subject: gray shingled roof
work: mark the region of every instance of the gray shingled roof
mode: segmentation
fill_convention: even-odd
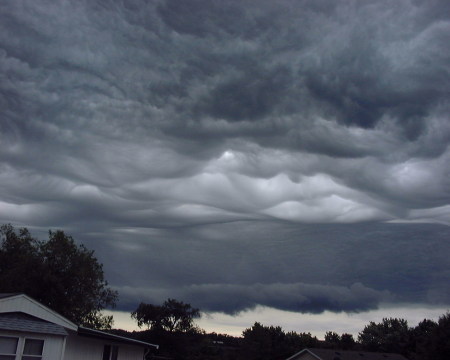
[[[407,360],[405,357],[399,354],[389,353],[365,352],[359,351],[346,351],[327,349],[322,349],[308,348],[310,349],[305,349],[301,352],[296,354],[289,358],[293,360],[297,358],[300,354],[307,351],[315,355],[322,360]]]
[[[0,329],[4,330],[17,331],[36,333],[44,334],[61,335],[65,336],[69,334],[65,330],[62,326],[37,318],[30,315],[18,312],[12,312],[10,313],[0,313]]]

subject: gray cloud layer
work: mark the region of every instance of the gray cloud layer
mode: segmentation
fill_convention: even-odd
[[[175,290],[159,289],[145,290],[127,287],[119,288],[120,293],[124,294],[126,298],[144,298],[153,303],[160,303],[169,297],[174,297],[182,299],[197,306],[205,311],[218,311],[233,314],[246,310],[252,309],[258,305],[295,312],[321,313],[325,310],[336,311],[345,311],[356,312],[376,308],[380,301],[389,298],[387,294],[370,289],[358,283],[353,284],[350,288],[336,286],[296,283],[284,284],[280,283],[270,284],[263,284],[257,283],[252,285],[222,284],[210,284],[194,285]],[[130,307],[131,312],[137,307]]]
[[[450,5],[448,1],[277,1],[135,0],[81,1],[13,0],[0,3],[0,221],[42,229],[63,228],[91,244],[101,255],[113,284],[124,291],[124,304],[132,302],[131,294],[144,294],[148,300],[176,295],[199,303],[206,309],[234,312],[260,304],[299,311],[358,310],[374,307],[388,293],[391,300],[450,303],[444,280],[450,266],[440,255],[448,253],[448,226],[450,222],[450,94],[449,79]],[[296,268],[296,257],[285,258],[285,249],[304,242],[304,226],[308,226],[308,247],[322,260],[316,265],[304,258],[305,269]],[[252,255],[263,235],[276,250],[262,253],[259,264]],[[233,266],[231,272],[213,268],[224,251]],[[178,260],[180,271],[153,265],[171,257]],[[384,267],[358,259],[369,248]],[[129,263],[138,258],[139,267],[120,265],[116,271],[119,248]],[[225,232],[227,241],[218,247],[214,239]],[[245,252],[246,266],[237,262],[239,251]],[[194,248],[185,247],[186,237],[195,242]],[[223,299],[231,297],[237,300],[234,306]],[[399,226],[385,221],[413,223]],[[192,256],[190,264],[182,259]]]
[[[418,303],[436,305],[448,304],[450,297],[447,286],[450,248],[448,226],[425,224],[378,224],[374,223],[303,225],[295,223],[253,222],[238,222],[137,232],[130,229],[118,230],[104,238],[105,243],[113,244],[113,248],[104,256],[107,273],[112,276],[121,295],[121,307],[132,311],[137,299],[158,303],[170,296],[182,299],[209,311],[223,311],[234,313],[259,304],[281,309],[304,312],[339,311],[355,311],[375,308],[381,302]],[[134,238],[134,242],[123,242],[126,233]],[[92,245],[99,240],[99,235],[91,236]],[[129,273],[136,274],[130,284]]]

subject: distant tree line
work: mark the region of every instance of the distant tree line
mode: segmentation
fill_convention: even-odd
[[[450,359],[450,313],[447,313],[441,316],[437,322],[427,319],[423,319],[416,327],[409,327],[407,321],[403,319],[393,318],[384,318],[381,323],[370,322],[358,336],[358,342],[363,349],[370,351],[399,353],[412,360],[441,360]]]
[[[358,335],[356,341],[351,334],[345,333],[340,335],[332,331],[326,331],[324,340],[320,340],[306,332],[299,333],[291,331],[287,332],[278,326],[266,326],[256,321],[252,327],[243,330],[242,337],[236,337],[214,333],[208,334],[196,327],[193,321],[199,316],[199,310],[173,299],[169,299],[163,305],[159,306],[141,303],[132,316],[137,322],[139,326],[147,325],[147,330],[129,334],[143,340],[160,344],[161,348],[159,355],[171,359],[192,359],[284,360],[304,348],[323,348],[341,350],[368,351],[390,353],[399,353],[411,360],[450,360],[450,313],[442,315],[437,322],[426,319],[422,321],[415,327],[409,327],[406,320],[398,318],[384,318],[380,323],[370,322]],[[177,309],[177,316],[169,315],[174,319],[170,323],[187,324],[186,326],[162,326],[162,318],[171,314],[172,309]]]

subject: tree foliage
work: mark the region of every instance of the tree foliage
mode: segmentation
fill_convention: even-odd
[[[0,292],[11,293],[19,292],[29,295],[77,324],[97,328],[110,328],[112,324],[112,317],[102,315],[101,310],[108,306],[114,307],[117,297],[117,293],[109,288],[103,272],[102,266],[94,256],[94,252],[88,249],[83,245],[77,245],[72,237],[59,230],[54,232],[49,230],[49,239],[45,241],[35,240],[26,228],[16,229],[8,224],[0,227]]]
[[[331,331],[327,331],[325,334],[324,340],[328,347],[329,346],[331,348],[339,348],[341,340],[341,339],[340,335],[335,332]]]
[[[446,360],[450,359],[450,312],[448,312],[441,316],[438,321],[436,326],[433,326],[430,333],[431,337],[430,344],[429,359],[442,360]]]
[[[354,339],[352,334],[345,333],[341,335],[340,342],[340,348],[343,350],[348,350],[352,349],[356,346],[356,342]]]
[[[255,322],[253,326],[243,331],[243,350],[248,358],[266,360],[273,359],[275,356],[284,352],[283,346],[285,342],[286,335],[280,326],[264,326],[258,322]]]
[[[369,323],[358,336],[358,339],[364,349],[371,351],[392,352],[406,355],[409,344],[409,328],[406,320],[395,318],[383,318],[382,322],[377,324],[373,322]]]
[[[429,359],[428,355],[430,354],[433,335],[434,331],[437,326],[437,323],[431,320],[425,319],[415,327],[410,329],[410,353],[414,354],[413,358],[424,359]]]
[[[243,331],[243,338],[241,352],[241,358],[263,360],[284,359],[305,347],[318,347],[319,341],[309,333],[284,332],[280,326],[265,326],[256,321],[253,326]]]
[[[161,305],[157,305],[141,303],[136,310],[132,312],[131,317],[136,320],[139,327],[146,325],[148,329],[157,330],[163,330],[171,332],[186,332],[192,330],[194,327],[194,319],[201,317],[199,309],[194,308],[189,304],[187,304],[170,298]]]
[[[335,332],[331,331],[326,331],[324,339],[324,343],[325,347],[333,349],[349,350],[355,347],[356,343],[353,337],[353,335],[346,333],[340,335]]]

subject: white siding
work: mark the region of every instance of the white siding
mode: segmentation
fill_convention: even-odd
[[[0,330],[0,336],[4,336],[19,337],[19,347],[23,346],[23,342],[25,338],[30,339],[35,339],[44,340],[43,359],[48,360],[62,360],[62,356],[64,340],[63,336],[50,335],[42,334],[30,333],[20,332],[6,331]]]
[[[81,337],[74,334],[70,334],[67,339],[66,345],[65,356],[64,360],[101,360],[103,352],[103,342],[85,337]]]
[[[119,353],[118,360],[142,360],[144,356],[144,350],[142,347],[136,346],[127,345],[119,344]]]
[[[0,299],[0,313],[11,312],[23,312],[59,325],[72,330],[76,330],[77,326],[62,316],[36,301],[24,295],[12,296],[14,297]]]
[[[80,336],[74,334],[70,334],[67,340],[64,360],[102,360],[104,345],[116,345],[119,347],[118,356],[118,360],[142,360],[144,355],[144,348],[140,346],[127,345],[98,339],[92,339],[88,337]]]

